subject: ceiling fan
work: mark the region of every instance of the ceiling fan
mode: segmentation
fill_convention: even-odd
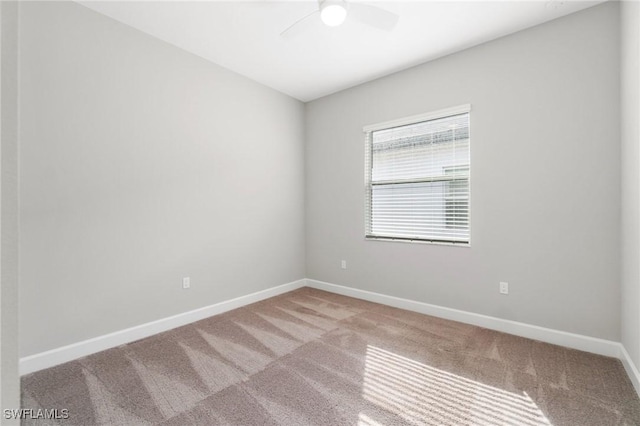
[[[378,7],[357,2],[348,2],[345,0],[318,0],[318,9],[306,15],[299,19],[279,34],[285,38],[291,38],[301,33],[310,28],[310,23],[315,19],[319,18],[325,25],[334,27],[342,24],[347,17],[355,19],[367,25],[386,31],[391,31],[395,26],[398,20],[399,16],[394,13]]]

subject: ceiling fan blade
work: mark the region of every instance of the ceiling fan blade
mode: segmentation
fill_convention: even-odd
[[[397,14],[378,7],[376,6],[353,2],[349,4],[349,16],[363,23],[382,30],[391,31],[397,24],[399,17]]]
[[[306,15],[299,19],[279,34],[280,36],[287,39],[292,38],[307,30],[310,26],[311,20],[309,18],[313,17],[314,15],[319,14],[319,10],[316,10]]]

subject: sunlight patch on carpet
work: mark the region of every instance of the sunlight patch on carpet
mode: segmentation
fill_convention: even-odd
[[[362,394],[365,399],[411,423],[418,424],[472,424],[477,425],[516,424],[524,426],[551,426],[550,422],[531,398],[524,392],[520,394],[510,392],[453,374],[368,344],[366,356],[363,389]],[[363,425],[376,424],[361,412],[359,423]]]
[[[364,413],[359,413],[358,422],[357,426],[385,426],[381,423],[376,421]]]

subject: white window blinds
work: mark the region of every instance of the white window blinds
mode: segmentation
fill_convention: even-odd
[[[470,182],[470,142],[469,105],[462,107],[365,128],[366,142],[366,203],[365,210],[366,234],[367,238],[413,240],[465,244],[469,244]]]

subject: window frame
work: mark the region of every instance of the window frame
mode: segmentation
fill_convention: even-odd
[[[467,247],[471,247],[471,104],[464,104],[458,106],[384,122],[365,126],[363,128],[365,144],[365,240],[372,241],[389,241]],[[462,114],[469,114],[469,170],[467,178],[468,184],[468,238],[464,241],[447,240],[432,238],[412,238],[396,236],[383,236],[372,234],[371,230],[372,224],[372,193],[374,185],[372,181],[373,155],[373,143],[372,136],[373,132],[395,128]],[[416,178],[413,182],[418,182],[422,180],[432,182],[433,178],[424,179]],[[460,180],[460,178],[442,180],[448,182]],[[382,184],[393,184],[394,180]],[[442,199],[447,200],[446,193]],[[399,179],[395,182],[399,183],[403,180]]]

